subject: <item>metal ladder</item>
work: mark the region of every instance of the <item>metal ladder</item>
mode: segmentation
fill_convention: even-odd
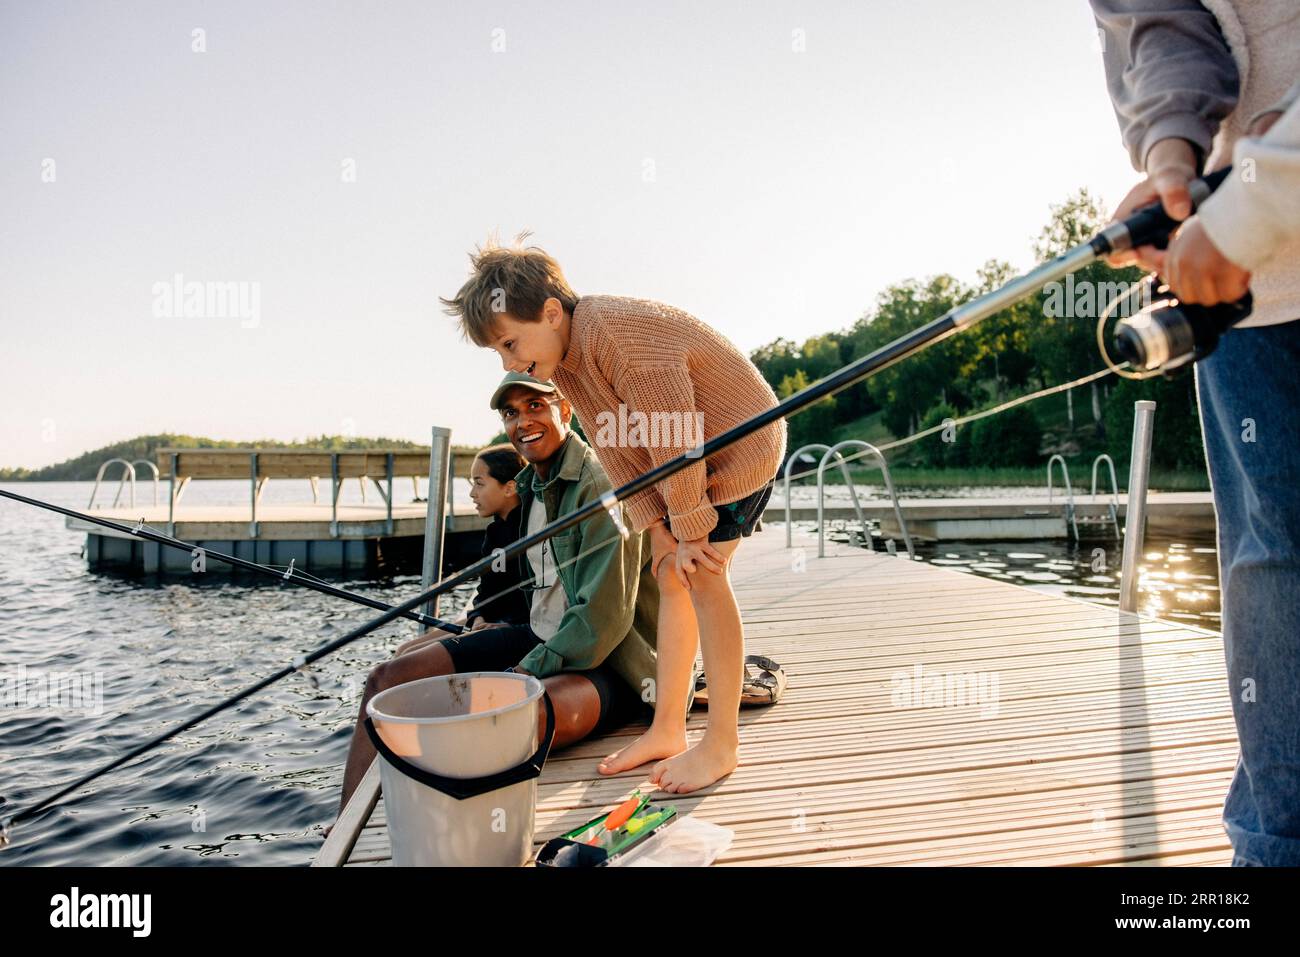
[[[116,458],[105,461],[98,469],[93,489],[87,506],[88,510],[94,507],[94,502],[102,479],[106,470],[113,464],[120,464],[124,467],[119,485],[111,507],[117,507],[121,498],[123,488],[129,479],[130,484],[129,497],[129,505],[134,508],[135,502],[135,486],[136,476],[133,464],[121,458]]]
[[[846,476],[851,496],[860,519],[862,515],[853,483],[848,477],[847,466],[838,450],[851,446],[857,447],[877,459],[892,503],[894,513],[906,546],[909,559],[915,559],[914,547],[907,528],[884,456],[876,447],[862,440],[844,440],[829,448],[819,463],[817,475],[818,481],[818,557],[824,557],[825,528],[824,523],[824,473],[833,456],[838,459]],[[863,528],[867,543],[872,543],[863,518]],[[892,554],[892,540],[889,545]]]
[[[783,474],[783,490],[786,532],[786,548],[792,547],[792,527],[790,493],[791,471],[801,454],[814,450],[821,450],[830,455],[830,446],[823,443],[811,443],[800,448],[788,458]],[[860,506],[847,464],[843,457],[836,452],[835,457],[839,465],[846,484],[849,488],[854,508],[861,526],[866,543],[870,544],[871,540],[866,518]],[[819,484],[819,527],[821,523],[821,493]],[[819,467],[819,482],[822,475]]]
[[[1092,466],[1091,489],[1091,501],[1095,505],[1097,494],[1097,469],[1104,459],[1108,467],[1112,484],[1111,500],[1108,507],[1109,513],[1109,521],[1114,531],[1115,537],[1118,541],[1121,537],[1118,521],[1118,487],[1114,462],[1108,454],[1102,453],[1095,458]],[[1104,519],[1101,524],[1106,524]]]
[[[1048,501],[1049,509],[1053,502],[1053,477],[1052,466],[1059,461],[1063,475],[1066,496],[1065,511],[1065,517],[1074,540],[1079,541],[1079,534],[1075,511],[1075,505],[1066,462],[1063,456],[1058,453],[1050,456],[1047,467]]]

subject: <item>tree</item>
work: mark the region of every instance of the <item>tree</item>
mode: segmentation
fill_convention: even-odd
[[[1030,347],[1034,324],[1040,318],[1031,300],[1020,301],[979,323],[968,333],[972,340],[972,357],[969,369],[963,371],[968,375],[991,379],[994,385],[993,398],[1000,402],[1008,389],[1020,389],[1028,382],[1035,367],[1035,359]],[[1016,275],[1009,263],[989,259],[979,271],[975,294],[983,295],[1003,285]]]
[[[1039,321],[1031,338],[1031,348],[1049,379],[1057,384],[1072,381],[1100,368],[1102,364],[1096,345],[1096,322],[1108,304],[1140,278],[1140,271],[1132,268],[1116,270],[1099,260],[1077,271],[1065,280],[1048,284],[1039,294]],[[1049,260],[1086,241],[1103,228],[1107,218],[1098,203],[1084,188],[1063,203],[1051,207],[1051,218],[1033,246],[1039,260]],[[1095,380],[1091,385],[1091,408],[1093,424],[1099,439],[1104,439],[1106,431],[1099,385]],[[1067,394],[1071,432],[1075,424],[1073,391]]]
[[[897,436],[918,431],[922,415],[937,402],[948,402],[959,409],[971,406],[970,386],[961,375],[961,370],[971,364],[974,346],[970,339],[955,336],[882,370],[869,380],[872,394],[882,407],[885,424]],[[865,337],[883,345],[935,319],[970,298],[971,292],[950,276],[940,275],[921,283],[915,280],[889,287],[880,295],[874,314],[867,327],[871,335]]]
[[[790,417],[787,422],[788,430],[787,442],[790,452],[809,443],[828,443],[834,428],[836,398],[828,395]],[[779,384],[776,391],[778,398],[783,400],[808,387],[810,383],[807,374],[801,369],[792,375],[788,375]]]

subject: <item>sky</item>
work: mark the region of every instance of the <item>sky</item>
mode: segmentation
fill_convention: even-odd
[[[892,282],[946,272],[968,281],[992,257],[1026,268],[1050,207],[1084,186],[1112,209],[1135,180],[1106,93],[1096,30],[1085,0],[829,0],[623,3],[599,2],[0,2],[0,467],[41,467],[138,434],[172,432],[226,439],[299,439],[327,433],[428,440],[431,425],[450,427],[454,444],[481,445],[500,430],[486,401],[503,372],[498,356],[465,342],[439,304],[468,278],[468,253],[494,233],[507,241],[522,230],[559,260],[576,291],[653,298],[692,312],[748,352],[781,336],[796,340],[853,325]],[[234,295],[189,309],[167,294],[179,282]]]

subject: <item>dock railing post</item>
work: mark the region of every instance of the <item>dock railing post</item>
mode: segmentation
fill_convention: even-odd
[[[170,455],[169,500],[168,529],[168,535],[174,537],[175,533],[175,521],[174,516],[176,501],[176,485],[179,454],[174,452]]]
[[[450,482],[451,429],[434,426],[432,430],[424,548],[421,591],[426,591],[441,577],[441,573],[446,517],[447,490]],[[425,615],[434,617],[438,616],[438,600],[436,596],[421,609]],[[416,625],[423,632],[423,626]]]
[[[386,501],[387,509],[386,517],[385,534],[391,537],[394,533],[393,520],[393,507],[394,453],[390,451],[386,456],[386,469],[387,491]]]
[[[257,452],[251,452],[250,457],[250,493],[251,509],[249,531],[249,537],[255,540],[258,536],[257,507],[258,491],[259,458]],[[253,553],[256,555],[256,548]]]
[[[1150,471],[1150,458],[1156,402],[1148,400],[1135,402],[1134,423],[1126,507],[1119,605],[1122,612],[1136,613],[1138,601],[1138,565],[1142,558],[1147,494]]]
[[[339,538],[338,515],[338,500],[340,492],[339,461],[339,455],[334,451],[331,455],[331,513],[330,534],[332,538]]]

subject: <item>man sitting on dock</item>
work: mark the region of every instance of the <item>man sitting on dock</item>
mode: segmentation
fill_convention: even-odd
[[[651,549],[644,533],[623,539],[607,511],[602,511],[511,560],[525,563],[521,577],[531,595],[531,617],[527,624],[488,628],[427,643],[374,667],[367,680],[345,770],[341,811],[376,756],[363,725],[368,700],[380,691],[421,678],[465,672],[511,670],[542,678],[556,714],[555,748],[577,742],[598,730],[649,717],[654,700],[655,641],[659,600],[659,588],[649,567]],[[506,375],[491,398],[509,440],[529,464],[516,478],[527,535],[599,498],[612,487],[593,450],[569,426],[571,407],[554,385],[517,372]]]

